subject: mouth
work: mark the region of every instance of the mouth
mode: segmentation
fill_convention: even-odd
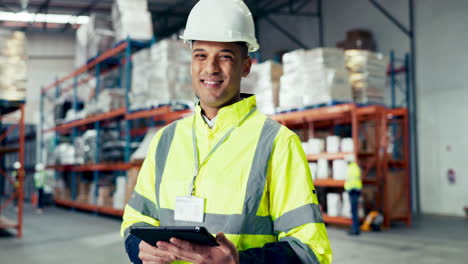
[[[224,81],[225,80],[203,80],[203,79],[199,81],[205,86],[211,88],[216,88],[221,86]]]

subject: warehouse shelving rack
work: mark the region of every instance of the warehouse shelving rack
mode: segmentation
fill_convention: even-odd
[[[133,129],[131,121],[138,119],[148,118],[154,123],[160,123],[167,124],[191,113],[190,110],[173,111],[171,106],[163,106],[152,109],[139,110],[130,112],[130,103],[129,96],[131,88],[132,53],[136,50],[150,47],[155,41],[142,42],[128,39],[117,44],[111,49],[97,56],[82,67],[42,89],[41,96],[41,132],[46,133],[55,133],[54,146],[58,146],[59,135],[70,134],[73,142],[77,137],[79,131],[91,126],[97,131],[97,135],[95,159],[93,164],[73,165],[52,165],[46,167],[55,171],[57,179],[61,173],[71,173],[71,200],[55,199],[57,205],[104,214],[121,216],[124,210],[76,201],[78,177],[79,172],[93,172],[93,182],[97,187],[101,172],[126,171],[133,167],[139,167],[142,163],[130,163],[130,142],[133,135],[145,133],[146,129]],[[105,113],[98,114],[82,119],[61,124],[44,130],[44,101],[48,91],[55,89],[54,99],[58,99],[64,93],[73,91],[73,109],[77,112],[79,86],[94,79],[96,80],[95,97],[99,94],[100,86],[99,77],[107,71],[116,69],[118,66],[121,77],[120,86],[125,88],[125,107]],[[102,123],[115,120],[125,121],[125,127],[123,135],[125,139],[125,153],[123,162],[101,163],[98,153],[101,145],[99,138]],[[90,72],[94,70],[94,75],[79,79],[80,75]],[[41,146],[43,146],[43,137],[41,137]],[[97,188],[93,197],[97,197]],[[71,81],[73,83],[61,88]],[[107,66],[107,70],[103,69]]]
[[[0,170],[0,175],[6,178],[7,182],[11,184],[14,190],[12,194],[9,195],[6,200],[0,203],[0,229],[17,229],[17,237],[22,237],[23,231],[23,220],[24,198],[24,186],[25,170],[24,166],[25,162],[25,127],[24,123],[25,113],[25,101],[1,101],[0,103],[0,118],[11,113],[19,111],[20,115],[18,123],[9,127],[0,137],[0,142],[4,141],[9,134],[16,129],[19,129],[18,147],[0,147],[0,155],[16,152],[18,153],[18,161],[20,162],[21,166],[17,173],[17,179],[12,178],[12,175],[3,170]],[[12,201],[16,200],[17,202],[16,222],[7,219],[1,216],[3,212]],[[1,190],[0,197],[3,197],[3,190]]]
[[[78,130],[92,125],[98,132],[102,123],[112,120],[125,120],[125,127],[123,135],[125,139],[125,157],[123,161],[115,163],[100,163],[97,154],[94,164],[74,165],[56,165],[47,167],[55,170],[57,178],[59,173],[71,173],[71,200],[54,199],[57,205],[106,214],[122,216],[123,210],[75,201],[76,197],[77,174],[81,172],[93,172],[93,180],[97,187],[100,172],[109,171],[120,171],[125,172],[132,168],[141,166],[140,162],[130,163],[130,140],[132,136],[144,134],[148,128],[132,128],[131,121],[139,119],[148,119],[152,120],[151,124],[166,124],[191,114],[191,110],[174,111],[170,106],[162,106],[157,108],[134,111],[129,111],[129,94],[131,86],[132,50],[148,47],[155,42],[141,43],[127,39],[110,50],[98,56],[87,64],[65,77],[44,88],[41,95],[41,131],[48,133],[55,133],[55,142],[57,146],[59,134],[71,134],[73,139],[77,138]],[[365,185],[376,188],[376,208],[383,212],[386,226],[393,220],[404,221],[409,225],[411,221],[410,212],[396,216],[392,214],[392,204],[389,200],[386,184],[389,169],[399,166],[405,170],[405,193],[409,195],[409,152],[407,116],[406,109],[388,109],[380,105],[360,106],[353,103],[345,103],[274,115],[272,118],[292,129],[301,129],[304,134],[304,138],[313,137],[314,129],[326,127],[332,128],[341,125],[347,125],[351,127],[351,135],[355,147],[353,153],[323,153],[316,155],[308,155],[308,161],[314,161],[321,159],[333,160],[341,159],[350,154],[356,157],[363,171],[363,181]],[[124,76],[125,83],[120,86],[125,88],[126,95],[124,108],[119,109],[63,124],[44,130],[42,126],[44,118],[44,97],[49,90],[55,88],[55,98],[59,98],[62,93],[73,90],[73,109],[77,110],[77,96],[79,85],[96,78],[96,94],[99,94],[99,77],[103,72],[100,67],[112,58],[114,62],[116,57],[118,64],[111,67],[120,67],[120,74]],[[401,161],[389,158],[386,152],[388,141],[387,129],[390,123],[392,127],[392,132],[397,131],[396,126],[403,132],[402,146],[405,154]],[[366,122],[373,122],[375,130],[373,134],[375,145],[372,151],[364,152],[359,150],[359,138],[362,134],[361,130]],[[344,181],[329,179],[316,179],[314,183],[318,187],[343,189]],[[325,223],[351,225],[351,219],[342,217],[332,217],[324,214]],[[95,75],[79,80],[77,76],[93,70]],[[66,88],[60,89],[63,85],[70,81],[74,82]],[[99,151],[99,132],[95,150]]]
[[[338,159],[343,159],[348,155],[355,155],[362,170],[362,177],[364,185],[376,189],[376,196],[375,209],[382,210],[384,217],[384,226],[389,228],[391,221],[405,221],[409,226],[411,222],[411,215],[410,208],[400,215],[394,216],[392,204],[397,197],[391,197],[385,187],[388,180],[388,169],[397,166],[405,169],[404,180],[404,189],[401,194],[406,198],[405,204],[409,204],[409,149],[407,119],[407,110],[403,108],[397,109],[388,109],[382,106],[374,105],[360,107],[354,104],[342,104],[338,105],[323,107],[301,111],[279,114],[271,117],[291,129],[301,129],[305,140],[314,135],[314,128],[332,128],[340,125],[347,124],[351,126],[351,134],[354,144],[354,153],[326,153],[306,155],[310,163],[319,159],[333,160]],[[395,160],[388,157],[387,151],[388,139],[387,128],[389,123],[400,122],[400,130],[403,135],[402,143],[404,155],[401,160]],[[344,188],[344,180],[326,179],[314,179],[315,186],[339,189]],[[326,223],[345,225],[351,225],[351,219],[344,217],[331,217],[324,212],[323,216]],[[365,153],[359,148],[359,140],[360,136],[373,137],[374,147]],[[361,131],[366,123],[373,123],[373,134],[369,136]]]

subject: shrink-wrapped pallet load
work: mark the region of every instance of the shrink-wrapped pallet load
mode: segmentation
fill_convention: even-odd
[[[300,108],[323,104],[331,103],[335,101],[352,101],[351,90],[348,80],[348,73],[345,66],[344,54],[342,50],[333,48],[316,48],[318,49],[306,50],[300,49],[287,53],[283,55],[283,67],[284,73],[281,79],[279,102],[280,110],[287,110]]]
[[[283,74],[283,70],[281,65],[272,61],[267,61],[257,64],[253,64],[250,72],[248,76],[242,80],[241,89],[243,93],[255,94],[257,99],[257,106],[259,111],[267,115],[274,114],[279,103],[279,94],[280,78]]]

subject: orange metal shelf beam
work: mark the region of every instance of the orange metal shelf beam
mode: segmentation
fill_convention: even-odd
[[[408,112],[407,108],[397,108],[395,109],[387,109],[387,115],[388,117],[397,116],[404,116],[408,114]]]
[[[352,225],[352,220],[351,218],[341,217],[333,217],[326,215],[328,214],[323,213],[323,218],[325,223],[328,223],[341,225],[345,225],[349,226]]]
[[[137,111],[132,113],[128,113],[125,115],[125,119],[128,120],[132,120],[144,118],[148,118],[158,116],[164,114],[170,113],[172,111],[171,110],[170,106],[165,106],[161,107],[149,110]]]
[[[308,161],[316,161],[319,159],[325,159],[330,160],[343,159],[348,155],[354,155],[354,153],[346,153],[340,152],[342,153],[330,153],[312,154],[308,154],[307,157]]]
[[[343,180],[325,179],[314,179],[313,181],[315,186],[320,187],[337,187],[344,188],[345,181]],[[364,179],[362,180],[364,184],[375,184],[377,181],[374,179]]]
[[[83,210],[87,211],[96,212],[109,215],[122,216],[123,216],[123,210],[110,207],[94,205],[90,204],[72,201],[57,199],[53,200],[57,205],[67,207]]]
[[[119,53],[127,47],[128,43],[124,42],[105,52],[87,64],[81,67],[75,71],[64,77],[58,80],[50,85],[46,87],[42,90],[42,94],[62,83],[66,81],[87,71],[92,68],[97,64]]]
[[[98,121],[102,121],[122,116],[125,114],[125,108],[121,108],[105,113],[99,114],[83,119],[75,121],[61,125],[55,127],[44,131],[44,132],[59,131],[65,131],[70,129],[74,127],[77,127],[89,124],[91,124]]]
[[[133,166],[129,163],[125,163],[121,162],[123,163],[109,163],[95,164],[91,164],[83,165],[72,168],[73,171],[110,171],[123,170],[127,170],[131,168]]]
[[[119,163],[106,163],[96,164],[74,165],[63,165],[47,166],[48,169],[52,169],[63,172],[64,171],[75,171],[79,172],[90,171],[110,171],[123,170],[127,170],[134,166],[136,166],[131,163],[126,163],[123,162]]]
[[[343,188],[344,186],[345,181],[343,180],[325,179],[314,179],[313,181],[315,186],[322,187],[339,187]]]
[[[305,110],[296,112],[284,113],[270,116],[275,120],[285,125],[289,125],[308,122],[340,118],[357,107],[353,104],[342,104],[338,105],[325,107]]]
[[[186,110],[174,111],[163,114],[154,117],[155,121],[164,121],[168,123],[170,123],[179,119],[189,116],[193,114],[193,111],[189,109]]]

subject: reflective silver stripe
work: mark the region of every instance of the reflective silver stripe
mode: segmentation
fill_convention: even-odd
[[[141,222],[137,222],[139,223],[136,223],[132,225],[124,230],[124,240],[126,240],[130,234],[130,227],[143,226],[153,226],[147,223]]]
[[[243,215],[239,214],[234,214],[226,215],[205,213],[204,218],[204,222],[202,223],[183,221],[178,221],[174,220],[174,210],[164,208],[160,208],[159,211],[161,226],[188,226],[201,225],[207,228],[212,233],[223,232],[227,234],[241,234],[264,235],[270,235],[277,236],[273,231],[273,224],[270,216]]]
[[[162,176],[164,172],[169,150],[175,133],[176,125],[177,127],[177,122],[175,122],[165,127],[165,128],[158,143],[155,156],[156,170],[156,198],[157,208],[160,208],[159,203],[160,187]]]
[[[298,239],[294,237],[291,237],[287,236],[289,237],[284,237],[279,240],[282,242],[288,242],[297,255],[300,259],[303,264],[320,264],[315,254],[310,247],[309,247]]]
[[[309,223],[324,223],[321,212],[320,206],[317,204],[310,203],[285,213],[274,221],[274,227],[275,231],[283,232],[287,232],[292,229]]]
[[[159,216],[158,215],[158,211],[155,203],[145,197],[141,195],[135,191],[134,190],[128,202],[128,205],[132,208],[140,213],[145,216],[151,217],[157,220],[158,220]]]
[[[246,195],[244,201],[243,215],[256,215],[260,204],[264,189],[270,156],[272,151],[275,138],[281,127],[279,123],[269,118],[267,118],[263,126],[257,146],[250,171],[249,179],[247,185]]]

